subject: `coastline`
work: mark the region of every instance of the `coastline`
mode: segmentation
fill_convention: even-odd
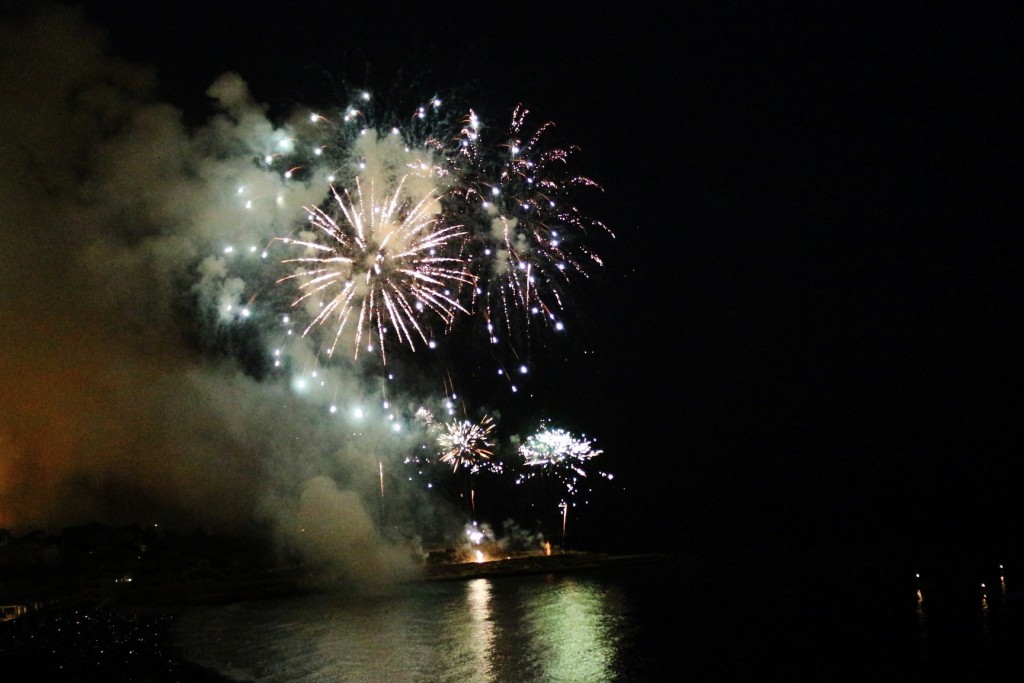
[[[425,566],[417,580],[432,581],[465,579],[541,573],[554,573],[589,570],[615,566],[641,564],[670,561],[670,555],[650,553],[644,554],[616,555],[579,551],[560,551],[550,555],[536,554],[515,555],[479,562],[470,561],[462,562],[448,562]]]

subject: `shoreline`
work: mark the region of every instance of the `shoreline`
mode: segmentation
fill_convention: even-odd
[[[441,563],[425,566],[417,580],[428,581],[453,580],[542,573],[556,573],[597,569],[608,567],[671,561],[670,555],[652,553],[620,555],[579,551],[559,551],[550,555],[540,554],[515,555],[479,562],[474,561]]]

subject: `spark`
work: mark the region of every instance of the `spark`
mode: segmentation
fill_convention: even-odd
[[[535,341],[555,340],[566,327],[572,306],[568,290],[603,264],[594,251],[593,239],[614,234],[577,205],[577,191],[602,190],[596,182],[574,170],[571,162],[579,148],[555,143],[551,121],[535,126],[524,106],[518,104],[505,124],[491,126],[475,110],[428,97],[405,118],[378,108],[378,100],[358,91],[332,113],[319,110],[293,119],[260,148],[256,163],[288,191],[258,187],[248,178],[231,184],[232,201],[251,201],[256,210],[278,211],[275,196],[288,211],[304,208],[304,219],[291,234],[280,234],[255,248],[240,237],[227,253],[216,255],[231,312],[216,318],[257,328],[265,321],[286,322],[269,337],[294,348],[271,358],[274,369],[303,363],[310,352],[321,362],[344,357],[392,366],[399,346],[405,351],[430,354],[430,365],[482,351],[500,369],[498,377],[511,394],[520,394],[536,370],[529,353]],[[297,340],[300,335],[321,348],[311,350]],[[268,313],[256,307],[265,300],[277,310]],[[458,345],[467,341],[477,343],[466,350]],[[283,257],[273,246],[285,246]]]

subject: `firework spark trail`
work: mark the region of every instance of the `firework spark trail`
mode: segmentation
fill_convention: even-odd
[[[289,224],[299,233],[271,239],[299,252],[264,261],[270,249],[249,246],[257,262],[225,256],[209,266],[209,279],[225,313],[217,322],[248,321],[251,330],[271,319],[285,324],[270,331],[282,344],[275,352],[274,368],[299,368],[292,388],[335,402],[340,385],[325,372],[339,345],[351,344],[351,361],[370,354],[389,364],[394,344],[415,352],[424,345],[433,349],[465,319],[477,321],[457,328],[461,334],[485,322],[490,356],[516,393],[513,374],[528,375],[533,328],[563,329],[566,285],[602,261],[591,250],[586,239],[609,229],[574,205],[576,189],[600,189],[595,181],[574,173],[568,162],[578,148],[549,145],[553,122],[528,130],[526,107],[516,106],[509,127],[486,127],[473,109],[455,121],[436,96],[405,121],[375,113],[369,93],[359,93],[337,114],[296,114],[286,126],[265,130],[256,164],[262,176],[276,177],[281,187],[273,194],[253,214],[267,214],[267,222]],[[300,189],[306,220],[297,226],[287,192]],[[295,315],[267,315],[257,307],[264,302],[277,309],[290,303]],[[254,205],[254,184],[246,183],[237,193],[247,208]],[[454,396],[456,381],[449,374],[444,393]]]

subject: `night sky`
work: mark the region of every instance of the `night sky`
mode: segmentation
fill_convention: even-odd
[[[528,393],[505,408],[509,415],[553,414],[595,439],[621,490],[598,495],[583,537],[598,544],[595,527],[629,540],[619,547],[736,551],[752,546],[928,557],[1022,553],[1024,469],[1020,466],[1022,393],[1021,164],[1021,9],[978,7],[902,9],[850,6],[753,7],[751,3],[704,2],[657,10],[624,3],[609,9],[565,3],[460,6],[442,2],[410,11],[391,3],[306,3],[263,10],[250,3],[86,2],[84,14],[107,34],[111,54],[156,71],[161,100],[179,109],[186,125],[201,126],[212,114],[206,90],[223,72],[236,71],[271,114],[308,102],[327,103],[351,86],[423,97],[454,89],[500,118],[521,102],[580,150],[571,163],[604,188],[587,205],[616,235],[599,249],[606,266],[575,288],[569,335],[535,350],[536,372]],[[5,19],[36,3],[3,3]]]

